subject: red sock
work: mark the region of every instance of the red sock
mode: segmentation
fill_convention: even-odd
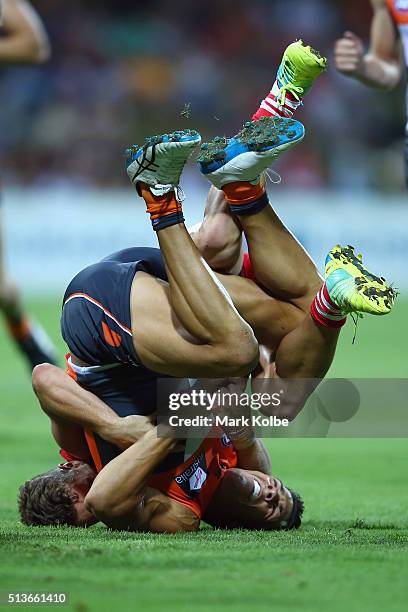
[[[290,118],[301,104],[302,102],[296,99],[291,92],[286,92],[285,97],[285,101],[283,105],[278,104],[279,94],[279,86],[277,81],[275,81],[274,85],[269,93],[262,102],[257,112],[252,116],[252,120],[257,120],[265,116],[278,116]]]
[[[315,322],[325,327],[334,328],[342,327],[346,322],[346,316],[331,299],[330,297],[325,283],[321,289],[320,289],[312,303],[311,308],[311,315]]]

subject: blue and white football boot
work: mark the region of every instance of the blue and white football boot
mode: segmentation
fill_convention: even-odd
[[[255,185],[259,183],[261,175],[278,157],[283,152],[304,138],[305,130],[303,124],[293,119],[273,116],[275,117],[264,117],[256,121],[247,122],[239,133],[230,139],[223,137],[217,137],[211,142],[202,144],[198,161],[199,167],[203,175],[216,187],[220,189],[226,184],[241,181],[249,182]]]

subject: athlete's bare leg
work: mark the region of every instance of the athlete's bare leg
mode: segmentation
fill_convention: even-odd
[[[310,304],[322,282],[315,265],[307,253],[281,221],[271,206],[267,205],[258,214],[242,216],[240,220],[248,245],[249,252],[256,279],[276,297],[291,302],[303,310],[309,310]]]
[[[285,335],[279,344],[274,359],[274,369],[269,374],[283,379],[316,379],[316,383],[325,376],[333,360],[340,331],[340,328],[331,328],[318,325],[309,314],[311,304],[317,292],[321,288],[322,282],[314,264],[305,251],[282,223],[269,204],[258,213],[240,216],[240,222],[243,228],[256,278],[273,294],[299,308],[302,313],[306,313],[295,328]],[[290,403],[285,404],[285,416],[292,418],[299,412],[313,388],[309,380],[303,385],[299,384],[293,387]]]
[[[177,202],[173,191],[154,195],[150,187],[142,186],[141,193],[145,199],[154,226],[157,231],[169,278],[169,287],[147,275],[137,274],[132,293],[132,309],[135,345],[143,363],[154,370],[177,376],[213,376],[236,375],[250,372],[249,365],[255,366],[254,340],[251,329],[243,322],[214,276],[204,263],[182,223],[181,207]],[[239,285],[246,280],[231,277],[228,289],[235,289],[233,295],[239,310],[256,331],[259,338],[276,324],[270,343],[275,345],[300,322],[295,315],[297,307],[293,304],[279,304],[253,284],[250,300]],[[161,158],[164,167],[168,167],[167,156],[190,144],[163,144],[162,149],[157,150],[157,138],[146,143],[143,154],[131,152],[128,172],[133,182],[145,171],[142,160],[148,159],[151,151],[159,168]],[[145,173],[154,185],[151,170]],[[260,294],[257,300],[251,300],[255,291]],[[266,316],[272,312],[278,316]],[[180,138],[178,133],[171,138]]]
[[[36,64],[41,63],[48,59],[50,52],[48,38],[39,16],[29,2],[18,2],[14,0],[3,0],[0,4],[2,35],[0,39],[0,64]],[[31,368],[40,363],[47,361],[53,363],[55,359],[53,348],[42,330],[38,334],[38,328],[29,324],[23,309],[19,292],[16,286],[6,278],[2,238],[3,230],[0,217],[0,310],[5,318],[8,329],[14,340],[29,362]]]
[[[204,221],[193,236],[194,241],[206,260],[213,268],[222,272],[239,274],[242,264],[242,229],[244,229],[248,244],[251,261],[257,280],[263,285],[277,298],[291,302],[305,312],[309,310],[311,302],[322,282],[315,265],[307,253],[282,222],[271,206],[261,211],[255,223],[251,223],[252,216],[245,217],[245,227],[240,218],[235,218],[231,215],[224,192],[212,186],[208,195]]]
[[[303,97],[310,91],[314,81],[325,69],[327,60],[299,41],[289,45],[284,53],[276,74],[276,79],[271,89],[252,118],[255,122],[263,117],[293,117],[302,102]],[[203,222],[193,237],[200,251],[213,269],[221,272],[238,274],[242,267],[242,229],[238,219],[233,219],[222,191],[212,186],[208,195]],[[289,233],[275,214],[272,223],[283,231],[278,232],[278,247],[288,238],[288,250],[294,253],[296,258],[293,263],[299,265],[299,276],[305,276],[303,288],[298,280],[292,285],[293,275],[285,276],[287,265],[282,269],[281,277],[286,276],[286,285],[291,287],[287,295],[296,299],[297,306],[306,311],[309,307],[308,298],[302,299],[308,291],[310,282],[310,292],[313,294],[316,279],[310,273],[310,261],[306,253],[302,254],[294,243],[293,236]],[[281,279],[274,277],[272,284],[275,288]],[[282,256],[276,263],[276,270],[282,265]],[[283,99],[280,95],[283,84],[285,88]],[[284,294],[273,294],[286,299],[285,291]],[[287,61],[291,67],[289,71],[287,68]],[[258,280],[263,281],[258,275]]]
[[[282,223],[268,202],[264,186],[260,179],[262,171],[266,164],[266,156],[255,152],[242,153],[246,142],[259,143],[259,147],[271,146],[270,151],[275,147],[284,149],[303,137],[301,124],[285,120],[262,120],[259,124],[254,122],[246,125],[231,145],[231,152],[227,151],[229,144],[217,141],[206,146],[199,161],[204,172],[215,186],[222,188],[233,214],[237,215],[247,241],[252,264],[256,278],[272,296],[288,303],[300,312],[297,322],[280,340],[276,352],[269,342],[261,342],[271,349],[269,368],[264,369],[266,375],[285,379],[318,379],[325,375],[332,361],[339,333],[339,327],[323,329],[310,317],[309,310],[313,300],[322,286],[322,281],[314,264],[302,247]],[[299,412],[310,391],[310,385],[306,383],[304,389],[298,384],[298,393],[284,415],[293,418]],[[221,157],[222,161],[214,162],[211,173],[207,172],[208,164]],[[234,149],[237,138],[242,149]],[[277,154],[271,152],[271,160]],[[234,154],[239,157],[231,159]]]
[[[243,248],[242,229],[237,219],[231,213],[223,191],[211,186],[207,198],[203,222],[197,227],[190,229],[193,240],[200,252],[212,269],[229,274],[239,274],[241,270],[243,261]]]
[[[209,194],[207,223],[202,225],[195,241],[202,249],[206,240],[200,240],[200,235],[209,240],[209,231],[213,232],[213,244],[217,244],[218,223],[231,238],[226,241],[229,258],[225,260],[230,267],[239,259],[240,246],[231,248],[234,244],[239,244],[239,227],[243,228],[256,278],[274,296],[280,298],[275,305],[277,317],[265,319],[265,314],[271,306],[270,302],[260,295],[255,297],[252,292],[246,297],[250,303],[248,309],[240,290],[239,281],[222,279],[238,309],[255,330],[258,340],[270,348],[271,367],[263,369],[266,375],[287,378],[321,378],[326,374],[333,360],[340,330],[336,328],[325,328],[316,324],[309,314],[310,306],[322,282],[315,265],[303,248],[284,225],[270,205],[254,215],[241,216],[235,223],[230,222],[226,199],[213,186]],[[306,396],[294,398],[300,409],[310,391],[309,383]],[[272,322],[269,332],[265,329],[259,332],[262,320]],[[205,252],[212,262],[217,261],[217,257],[208,247]],[[288,309],[284,302],[290,302],[298,311]]]
[[[21,319],[21,312],[20,301],[17,287],[13,284],[7,281],[5,270],[4,252],[3,233],[3,227],[1,213],[0,209],[0,310],[8,317],[15,320]]]
[[[19,291],[16,285],[7,278],[5,268],[5,262],[3,238],[3,227],[0,209],[0,311],[4,317],[6,325],[10,335],[21,352],[23,353],[32,369],[37,365],[44,362],[55,363],[54,349],[42,330],[38,333],[38,326],[35,328],[29,323],[27,315],[24,311]]]
[[[238,313],[220,282],[205,263],[190,237],[183,223],[179,223],[158,230],[158,237],[170,284],[160,282],[147,274],[137,273],[132,289],[131,304],[135,347],[144,365],[154,370],[175,376],[194,376],[207,377],[238,376],[248,374],[256,365],[258,358],[258,346],[251,328]],[[141,192],[149,208],[154,198],[149,189],[142,187]],[[174,193],[166,196],[174,199]]]

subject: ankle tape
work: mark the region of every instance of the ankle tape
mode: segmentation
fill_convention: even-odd
[[[254,185],[249,182],[234,182],[226,185],[222,188],[232,213],[238,215],[248,215],[257,213],[269,203],[268,197],[262,184],[258,184]]]
[[[164,229],[173,225],[184,223],[184,218],[182,210],[176,212],[165,215],[151,220],[152,226],[154,231],[158,231]]]
[[[266,206],[270,203],[267,195],[265,192],[260,198],[252,202],[244,204],[229,204],[229,207],[232,214],[240,216],[243,216],[255,214],[259,212]]]
[[[161,195],[154,195],[148,186],[140,182],[137,186],[138,193],[144,198],[147,209],[146,211],[150,216],[153,229],[157,231],[176,224],[183,223],[184,219],[181,203],[177,199],[174,191],[169,191]]]

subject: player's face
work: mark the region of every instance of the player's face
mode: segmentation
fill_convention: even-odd
[[[58,469],[61,472],[61,476],[67,481],[67,486],[71,491],[77,516],[77,525],[82,527],[90,525],[98,521],[85,507],[85,498],[91,487],[96,475],[95,470],[86,463],[79,461],[71,461],[59,464]]]
[[[246,524],[252,528],[265,529],[278,529],[280,526],[280,522],[286,519],[290,516],[293,506],[292,498],[290,493],[278,478],[254,471],[242,470],[243,474],[243,480],[242,493],[239,500],[239,511]]]
[[[291,515],[293,504],[291,495],[279,479],[256,471],[252,471],[235,468],[230,468],[226,473],[215,495],[209,510],[211,515],[204,519],[216,526],[239,527],[267,530],[279,529],[281,522],[287,519]]]

